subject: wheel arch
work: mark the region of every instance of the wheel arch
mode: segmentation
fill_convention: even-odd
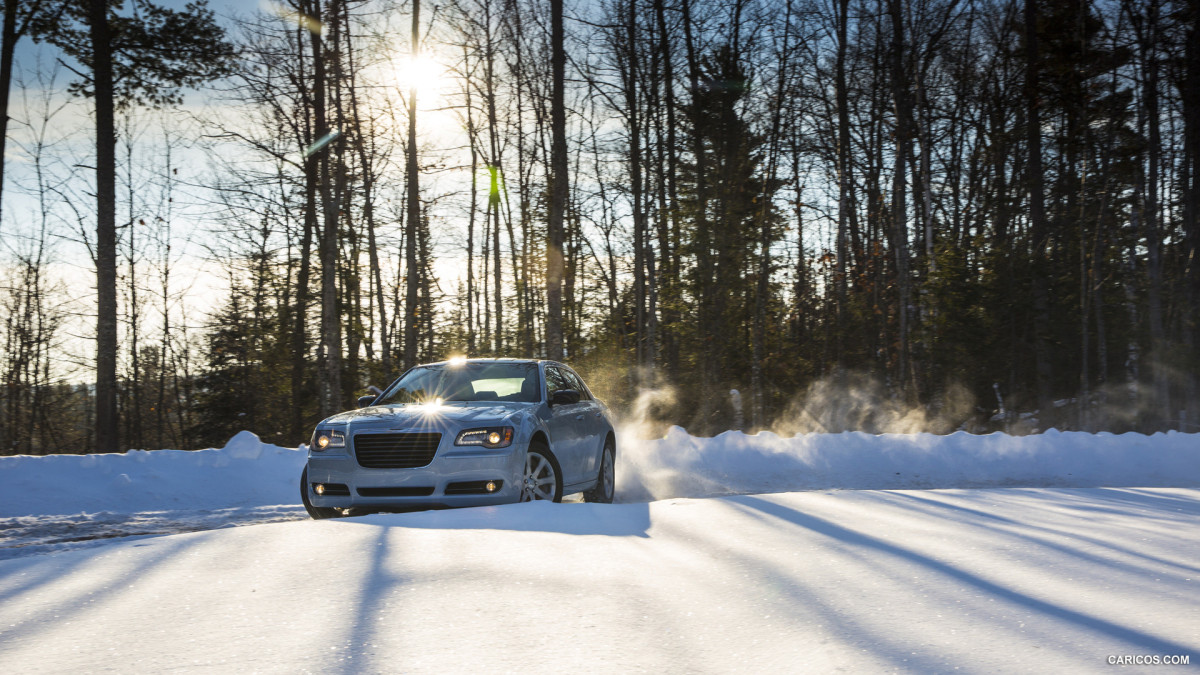
[[[548,436],[544,430],[539,428],[534,431],[529,440],[529,448],[535,444],[540,443],[545,450],[554,466],[556,471],[561,474],[562,470],[560,461],[552,447],[549,441]]]
[[[553,454],[548,438],[544,430],[539,428],[534,431],[531,436],[529,441],[529,445],[532,446],[536,443],[541,443],[547,450]]]

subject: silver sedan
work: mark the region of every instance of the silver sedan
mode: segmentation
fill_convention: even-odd
[[[359,399],[360,409],[331,416],[318,424],[309,445],[308,461],[301,477],[301,499],[312,518],[328,518],[350,513],[426,507],[474,506],[536,500],[560,501],[564,495],[581,491],[587,501],[610,503],[614,497],[616,441],[608,406],[594,396],[573,369],[555,361],[506,359],[456,359],[412,368],[380,394]]]

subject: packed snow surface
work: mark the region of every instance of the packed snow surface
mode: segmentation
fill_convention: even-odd
[[[1086,488],[805,492],[603,505],[540,503],[317,521],[296,521],[112,542],[95,548],[0,561],[0,671],[16,673],[134,672],[263,673],[655,672],[670,673],[795,672],[1113,672],[1109,659],[1158,657],[1200,663],[1200,489]],[[1185,672],[1190,668],[1149,668],[1148,672]]]
[[[726,434],[706,440],[673,428],[662,440],[619,439],[617,505],[539,503],[310,521],[296,502],[305,450],[272,446],[243,431],[219,450],[131,452],[119,455],[0,458],[0,672],[190,672],[337,673],[509,671],[656,672],[1089,672],[1110,670],[1111,659],[1200,660],[1200,436],[1049,433],[1029,437],[833,434],[795,436]]]

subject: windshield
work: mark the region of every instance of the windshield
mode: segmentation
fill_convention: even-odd
[[[444,402],[455,401],[485,401],[536,402],[540,400],[540,387],[537,363],[487,363],[467,362],[455,364],[442,364],[415,368],[409,372],[383,395],[374,405],[425,403],[440,399]]]

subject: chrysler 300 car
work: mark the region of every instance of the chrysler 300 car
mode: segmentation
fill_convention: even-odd
[[[582,492],[586,500],[607,503],[613,501],[616,449],[615,434],[607,406],[593,395],[573,369],[555,361],[506,359],[456,359],[412,368],[380,394],[359,398],[360,409],[331,416],[318,424],[310,442],[307,463],[301,477],[301,496],[307,511],[315,519],[355,512],[484,505],[536,500],[560,501],[564,494]]]

